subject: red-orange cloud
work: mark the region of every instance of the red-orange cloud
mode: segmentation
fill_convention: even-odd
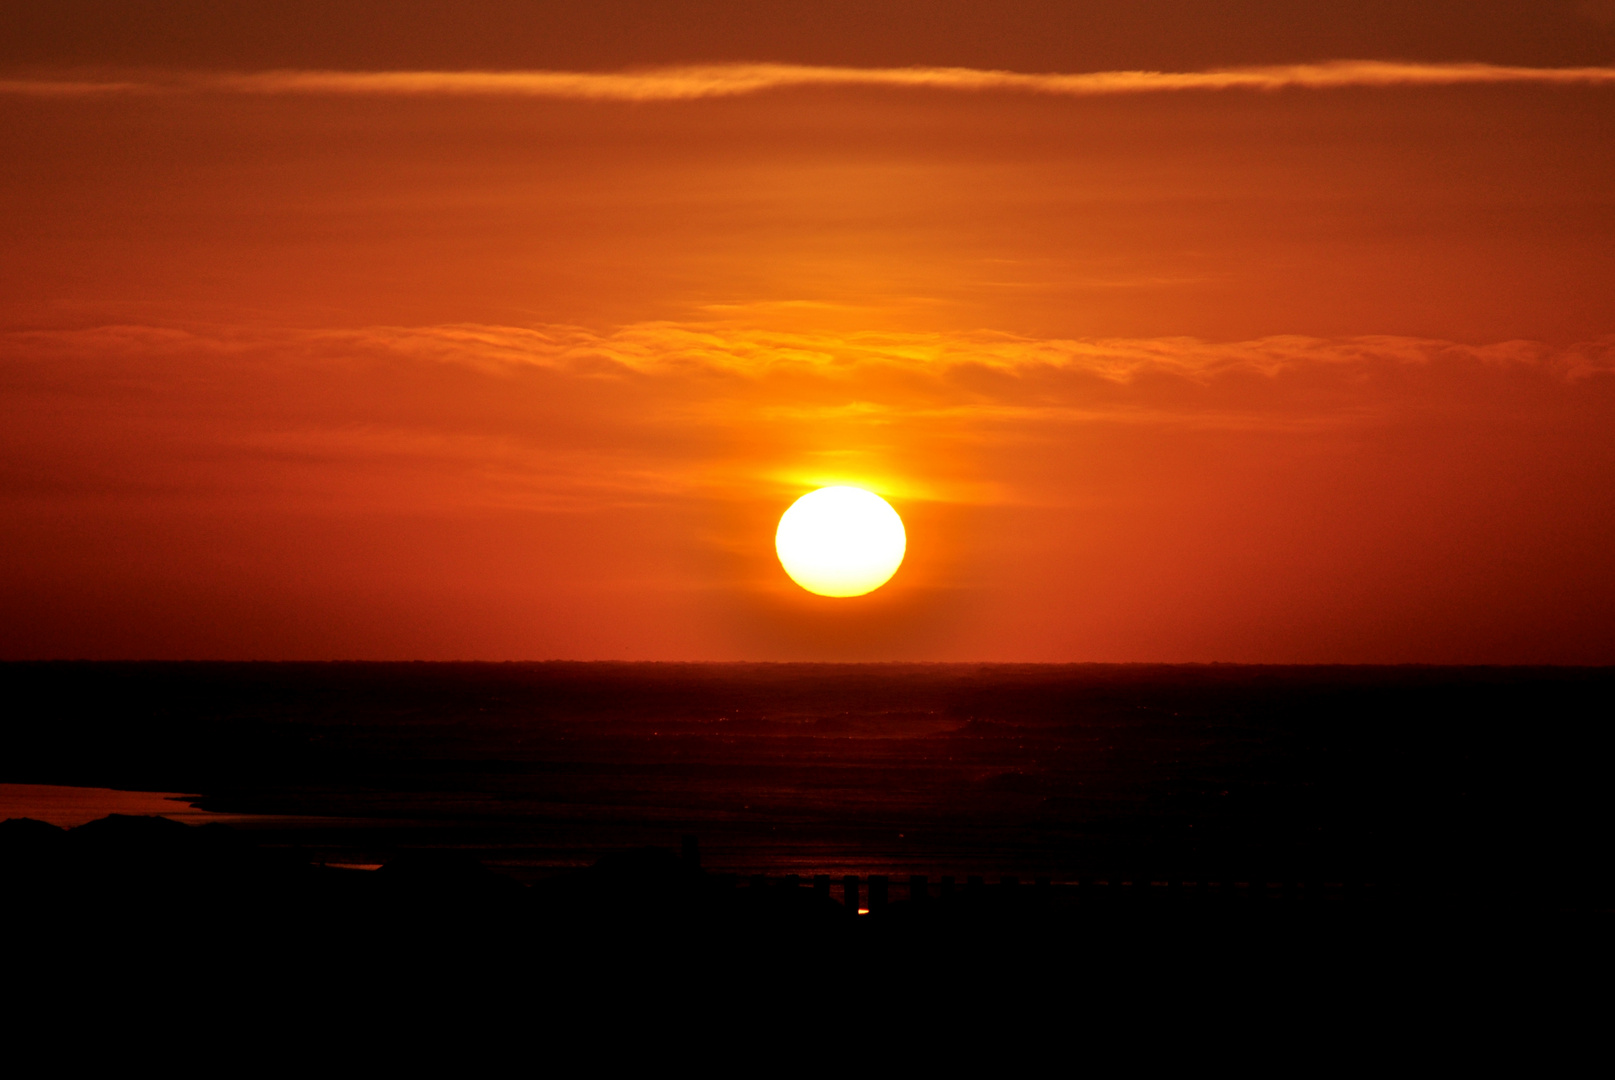
[[[797,87],[874,87],[973,92],[1018,92],[1071,97],[1090,97],[1171,92],[1520,84],[1615,86],[1615,67],[1548,68],[1474,63],[1428,63],[1349,59],[1324,62],[1184,72],[1134,70],[1067,73],[1031,73],[958,67],[863,68],[780,64],[730,64],[670,67],[615,73],[552,71],[320,71],[288,70],[231,74],[176,73],[155,80],[62,78],[0,80],[0,93],[59,96],[178,92],[413,96],[432,95],[522,97],[625,102],[680,101],[745,95]]]

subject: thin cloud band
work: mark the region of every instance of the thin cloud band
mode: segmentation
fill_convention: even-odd
[[[810,87],[874,87],[975,92],[1014,92],[1073,97],[1089,97],[1178,92],[1525,84],[1568,86],[1615,86],[1615,67],[1545,68],[1469,63],[1413,63],[1344,59],[1322,63],[1226,69],[1192,72],[1124,71],[1040,74],[953,67],[863,68],[773,64],[739,64],[672,67],[613,73],[546,71],[395,71],[363,72],[282,70],[253,73],[181,73],[141,79],[0,79],[0,94],[58,97],[191,93],[278,95],[519,97],[622,102],[680,101],[749,95],[779,89]]]

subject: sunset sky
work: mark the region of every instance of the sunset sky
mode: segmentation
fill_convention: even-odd
[[[56,2],[0,5],[0,658],[640,659],[1615,663],[1615,0],[1432,3],[1160,0],[830,3]],[[815,598],[791,582],[773,555],[774,526],[795,497],[826,483],[878,491],[905,519],[909,556],[890,584],[860,599]]]

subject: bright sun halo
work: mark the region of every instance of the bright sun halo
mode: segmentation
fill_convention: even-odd
[[[820,488],[801,497],[783,513],[776,535],[776,551],[785,571],[797,584],[816,594],[837,597],[859,596],[880,587],[893,576],[904,558],[907,537],[900,516],[883,498],[865,490],[847,485]]]

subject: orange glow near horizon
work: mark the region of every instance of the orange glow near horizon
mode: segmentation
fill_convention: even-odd
[[[511,85],[468,89],[473,65],[163,64],[112,60],[0,70],[0,193],[9,209],[0,274],[0,524],[3,657],[1420,662],[1615,662],[1615,439],[1615,88],[1567,30],[1561,55],[1486,55],[1459,80],[1456,54],[1363,69],[1256,50],[1167,69],[1121,58],[1101,68],[940,49],[935,60],[805,54],[761,77],[700,49],[614,65],[553,55]],[[888,493],[915,542],[897,574],[853,605],[804,591],[781,574],[774,547],[781,508],[807,489],[835,484]],[[43,92],[35,83],[133,79],[149,87]],[[1210,83],[1208,73],[1259,68],[1280,83]],[[692,66],[719,91],[689,93]]]

